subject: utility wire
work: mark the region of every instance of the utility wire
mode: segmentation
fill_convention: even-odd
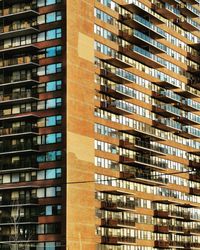
[[[94,180],[87,180],[85,181],[75,181],[65,182],[64,184],[68,185],[77,184],[93,183],[97,183],[98,185],[98,182]],[[164,173],[156,175],[154,176],[157,177],[165,175],[174,175],[178,174],[194,172],[194,170],[187,170],[189,171],[184,171],[174,172]],[[101,180],[101,182],[106,182],[118,180],[121,178],[113,178],[115,177],[112,178],[108,180]],[[135,179],[138,177],[132,177],[131,178]],[[153,175],[152,177],[154,177]],[[138,178],[140,178],[139,176]]]

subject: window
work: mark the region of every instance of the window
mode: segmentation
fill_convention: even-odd
[[[53,126],[60,125],[62,120],[62,116],[60,115],[56,115],[58,116],[54,116],[46,117],[46,126]]]
[[[57,12],[53,12],[46,14],[46,21],[45,19],[46,23],[48,23],[62,20],[61,11],[55,11]]]
[[[54,179],[62,177],[61,176],[61,168],[56,168],[58,169],[50,169],[46,170],[46,178],[44,179]]]
[[[56,46],[54,47],[46,48],[46,57],[51,57],[60,56],[61,55],[62,47],[63,46]]]
[[[50,5],[61,3],[62,0],[38,0],[38,7]]]
[[[56,80],[58,81],[54,81],[48,82],[46,84],[46,92],[55,91],[56,90],[60,90],[61,89],[62,81],[60,80]]]
[[[38,76],[46,75],[47,73],[47,75],[50,74],[60,73],[62,70],[62,63],[55,63],[57,64],[52,64],[40,67],[38,70],[37,75],[38,73]]]
[[[54,133],[52,134],[42,135],[41,138],[42,144],[51,144],[61,142],[62,136],[62,134],[60,133]]]
[[[62,152],[59,150],[55,151],[50,151],[40,155],[37,158],[37,162],[41,163],[42,162],[54,161],[61,160],[62,158]]]
[[[57,29],[50,30],[46,32],[46,40],[49,40],[59,38],[63,37],[62,36],[62,32],[61,28],[57,28]]]
[[[50,99],[46,100],[46,109],[55,108],[56,107],[60,107],[62,102],[62,99],[60,98],[53,98],[55,99]]]

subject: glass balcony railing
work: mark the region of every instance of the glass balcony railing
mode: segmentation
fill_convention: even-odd
[[[29,86],[33,83],[33,84],[37,84],[38,82],[38,78],[37,76],[33,74],[31,75],[32,74],[29,74],[25,75],[16,77],[7,75],[1,76],[0,77],[0,88],[1,86],[10,85],[16,85],[20,84],[19,85],[23,83],[27,84],[28,82]]]
[[[121,210],[126,209],[124,210],[129,209],[134,210],[135,208],[135,202],[133,201],[126,201],[128,202],[122,201],[103,201],[101,202],[101,206],[102,210],[104,207],[104,209],[115,210],[119,209]]]
[[[0,170],[4,172],[12,172],[12,170],[16,171],[17,168],[17,172],[18,171],[26,169],[38,169],[38,163],[37,165],[36,161],[26,160],[24,161],[19,161],[7,163],[4,162],[0,163]]]
[[[181,102],[181,97],[172,91],[170,90],[162,89],[157,93],[163,96],[165,96],[177,102]]]
[[[174,7],[174,6],[167,3],[166,4],[165,2],[164,7],[173,13],[178,16],[180,15],[180,10]]]
[[[28,92],[14,93],[10,94],[0,95],[0,103],[6,102],[6,103],[10,101],[18,100],[19,99],[34,98],[34,99],[38,98],[38,94],[34,91],[26,91]]]
[[[102,236],[101,239],[101,243],[108,244],[120,244],[120,246],[123,242],[124,244],[128,243],[130,244],[131,243],[136,243],[136,239],[135,237],[127,236]]]
[[[15,25],[15,24],[12,25],[0,26],[0,37],[2,33],[6,33],[16,31],[23,30],[31,28],[37,27],[37,23],[36,22],[32,22],[33,21],[29,22],[24,22],[19,25]]]
[[[14,134],[27,133],[37,133],[38,129],[34,126],[34,127],[31,125],[25,125],[23,126],[11,128],[0,128],[0,136],[10,135]]]
[[[177,108],[174,106],[170,104],[159,104],[155,105],[156,107],[166,111],[167,112],[171,114],[176,116],[180,116],[182,115],[182,111],[178,108]]]
[[[16,199],[14,200],[8,197],[8,194],[6,198],[7,199],[3,198],[4,199],[0,200],[0,206],[10,205],[11,206],[15,205],[16,207],[19,206],[23,205],[24,204],[34,204],[32,205],[36,204],[37,206],[38,202],[38,199],[35,197],[27,197]]]
[[[195,123],[200,124],[200,116],[197,115],[189,112],[185,115],[185,119],[186,118],[191,121]]]
[[[169,118],[160,118],[159,117],[158,122],[167,126],[176,130],[181,130],[182,128],[182,124],[173,120]]]
[[[146,27],[151,30],[165,38],[166,38],[166,32],[160,28],[153,24],[147,20],[136,14],[133,14],[133,20],[137,21],[138,22]]]
[[[37,6],[33,4],[27,5],[20,4],[18,8],[12,7],[12,6],[8,8],[1,9],[0,12],[0,18],[2,15],[2,17],[4,16],[13,15],[28,11],[32,10],[37,11]]]
[[[200,110],[200,103],[195,101],[191,99],[183,99],[182,102],[184,104],[197,110]]]
[[[197,29],[200,30],[200,24],[192,19],[188,17],[186,18],[186,22],[187,22],[193,26]]]
[[[38,150],[38,146],[32,143],[28,142],[23,142],[25,143],[15,144],[17,145],[7,144],[1,144],[0,147],[0,154],[5,153],[11,153],[17,151],[36,151]]]
[[[200,11],[192,6],[191,4],[187,3],[186,3],[185,7],[190,11],[193,13],[194,13],[195,16],[200,16]]]
[[[167,66],[166,62],[167,64],[166,60],[165,60],[146,50],[145,50],[138,46],[134,45],[132,49],[135,52],[154,61],[160,65],[160,67],[164,66],[165,67]]]
[[[196,137],[200,137],[200,129],[194,127],[188,126],[183,126],[182,129],[183,131]]]
[[[24,57],[14,58],[2,60],[0,60],[0,68],[3,68],[16,65],[20,65],[32,63],[37,63],[38,61],[36,56],[22,56]]]
[[[137,30],[133,30],[133,36],[134,36],[153,46],[158,49],[164,52],[168,51],[167,50],[167,47],[164,45],[151,38],[143,33]]]

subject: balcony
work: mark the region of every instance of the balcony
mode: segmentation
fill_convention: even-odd
[[[200,72],[200,66],[199,66],[191,65],[193,66],[188,66],[187,72],[188,70],[191,74],[198,75]]]
[[[161,101],[168,103],[178,103],[178,105],[181,101],[181,97],[172,91],[170,90],[165,89],[161,89],[157,92],[154,92],[153,95],[153,97]]]
[[[165,149],[156,145],[151,144],[148,142],[147,142],[140,140],[137,139],[133,141],[125,140],[121,139],[119,142],[119,146],[122,147],[137,151],[142,152],[146,151],[146,153],[150,153],[152,155],[166,155]]]
[[[3,111],[5,110],[0,110],[0,121],[9,121],[9,120],[13,121],[17,120],[15,121],[20,120],[29,120],[34,121],[38,119],[39,117],[38,115],[31,113],[23,113],[25,114],[21,113],[16,115],[12,114],[8,114]]]
[[[22,18],[25,19],[25,18],[30,19],[39,15],[39,11],[38,13],[37,10],[36,6],[29,4],[31,5],[24,6],[24,8],[17,9],[15,8],[7,8],[0,11],[0,21],[2,21],[3,19],[4,22],[7,21],[11,22],[16,20],[16,19],[18,20]]]
[[[191,174],[189,174],[189,180],[194,181],[200,182],[200,175],[196,170],[195,173]]]
[[[169,242],[168,241],[160,240],[156,240],[154,244],[154,247],[161,248],[169,248]]]
[[[101,243],[104,244],[112,244],[117,245],[132,244],[136,243],[136,239],[134,237],[126,236],[104,236],[102,237],[101,238]]]
[[[15,93],[8,94],[2,95],[0,95],[0,105],[2,106],[6,106],[10,104],[14,104],[17,103],[17,104],[29,102],[29,103],[35,101],[39,100],[38,95],[36,92],[32,91],[25,91],[27,92]]]
[[[168,19],[175,19],[179,17],[180,15],[180,11],[174,7],[174,6],[167,3],[163,4],[159,3],[155,5],[154,8],[156,11],[157,12],[163,16]]]
[[[128,202],[120,201],[114,201],[116,202],[108,201],[102,201],[101,204],[101,209],[104,209],[114,211],[131,211],[135,210],[135,202],[133,201],[126,201]]]
[[[180,109],[170,104],[156,104],[158,105],[154,105],[152,111],[163,116],[168,117],[181,117],[182,114]]]
[[[100,92],[104,93],[114,98],[123,100],[124,99],[134,98],[134,90],[123,85],[117,84],[109,86],[105,85],[101,85],[100,88]]]
[[[0,55],[4,54],[5,57],[5,55],[8,56],[12,56],[13,54],[14,53],[18,54],[21,53],[25,54],[23,53],[36,54],[38,52],[39,48],[39,47],[33,44],[28,44],[26,45],[19,46],[13,47],[5,47],[4,49],[4,46],[0,46]]]
[[[166,61],[163,59],[148,51],[136,45],[125,47],[123,48],[122,52],[128,56],[136,60],[141,61],[148,66],[155,68],[162,68],[166,66]]]
[[[192,113],[191,112],[187,112],[184,116],[180,117],[180,121],[185,124],[188,125],[199,125],[200,123],[200,116]]]
[[[120,53],[119,53],[115,51],[116,52],[111,53],[110,57],[108,59],[104,59],[104,61],[108,62],[108,63],[113,65],[117,67],[124,68],[128,68],[132,67],[132,65],[129,59],[129,58],[126,57]]]
[[[183,98],[181,103],[179,105],[180,108],[186,111],[200,111],[200,102],[197,102],[191,99]]]
[[[153,121],[153,125],[156,127],[161,129],[165,131],[172,132],[179,132],[177,133],[181,132],[182,128],[182,124],[181,123],[169,118],[158,118],[157,121]]]
[[[142,16],[148,17],[148,18],[152,23],[159,24],[163,24],[164,22],[156,13],[149,8],[147,8],[147,6],[143,4],[139,1],[135,0],[133,0],[131,4],[127,4],[122,6],[124,8],[133,13],[135,13]]]
[[[186,85],[184,89],[180,90],[180,91],[179,93],[185,97],[188,98],[200,98],[200,91],[197,89],[193,88],[188,85]]]
[[[172,247],[179,248],[184,248],[185,246],[185,242],[177,241],[169,241],[169,245],[171,249],[171,247],[174,248]]]
[[[125,170],[126,171],[121,171],[120,174],[119,178],[122,179],[133,181],[139,183],[146,184],[152,186],[162,186],[167,184],[168,183],[168,179],[167,178],[163,178],[152,174],[151,173],[149,174],[138,172],[133,172]]]
[[[169,233],[169,227],[165,225],[155,225],[154,228],[154,232],[159,233]]]
[[[181,226],[173,225],[169,225],[169,232],[175,233],[179,233],[183,234],[184,232],[184,228]]]
[[[26,68],[24,69],[28,70],[26,69],[31,69],[37,67],[39,67],[38,61],[36,56],[31,56],[33,57],[27,56],[23,56],[25,57],[14,58],[2,60],[0,60],[0,71],[4,70],[4,72],[18,70]]]
[[[154,212],[154,217],[165,218],[169,218],[169,212],[168,211],[156,210]]]
[[[190,194],[200,196],[200,189],[196,188],[190,188]]]
[[[6,77],[1,79],[0,80],[0,88],[4,88],[6,85],[7,89],[9,87],[15,86],[13,87],[18,86],[30,86],[30,87],[34,85],[38,86],[37,85],[39,84],[39,80],[38,82],[37,78],[33,77],[28,78],[27,76],[27,78],[15,79],[10,77]]]
[[[24,153],[24,154],[27,153],[34,153],[38,152],[38,146],[33,144],[33,143],[26,142],[24,143],[14,145],[10,144],[1,144],[0,147],[0,156],[3,155],[13,154]]]
[[[184,29],[190,32],[196,31],[200,31],[200,24],[197,22],[196,22],[192,19],[188,17],[184,18],[184,17],[177,19],[177,24]]]
[[[181,13],[185,15],[186,16],[193,18],[198,17],[200,16],[200,14],[199,10],[194,7],[189,3],[184,4],[186,5],[181,5]]]
[[[35,24],[30,23],[26,22],[25,24],[17,27],[11,25],[2,27],[0,29],[0,39],[8,39],[14,37],[29,35],[40,32],[39,31],[38,26]]]
[[[0,208],[6,208],[11,207],[12,209],[13,205],[15,207],[20,206],[18,207],[29,206],[34,206],[38,205],[38,199],[36,198],[27,198],[23,197],[25,198],[20,198],[16,200],[12,200],[8,198],[10,197],[6,197],[5,199],[3,198],[0,202]]]
[[[17,236],[17,241],[16,239],[16,235],[12,234],[9,234],[9,235],[5,233],[2,233],[0,236],[0,243],[2,243],[6,245],[7,244],[10,242],[14,244],[15,243],[16,245],[16,243],[20,244],[24,242],[25,242],[26,245],[28,241],[29,242],[36,241],[38,236],[36,234],[31,235],[30,239],[28,238],[27,240],[27,235],[21,235],[21,234]]]
[[[101,69],[100,71],[100,75],[106,78],[107,79],[108,79],[117,83],[122,84],[130,83],[132,82],[130,78],[129,80],[125,75],[123,75],[121,71],[120,73],[120,69],[112,70],[112,71],[105,69]]]
[[[134,156],[120,156],[120,162],[125,164],[136,165],[140,165],[148,167],[153,169],[164,170],[168,167],[168,164],[164,162],[160,161],[160,163],[155,157],[155,159],[150,156],[151,157],[146,157],[142,155],[138,155]]]
[[[152,39],[162,38],[166,38],[166,32],[157,26],[155,25],[151,22],[139,15],[135,14],[132,15],[128,14],[123,16],[122,17],[120,21],[127,25],[128,26],[134,29],[145,30],[143,31],[148,31],[150,37],[154,38]]]
[[[19,225],[26,224],[24,225],[31,224],[37,224],[38,222],[38,217],[34,216],[28,216],[24,217],[20,216],[17,221],[17,225]],[[15,223],[12,216],[7,214],[8,215],[1,215],[0,218],[0,226],[11,226],[15,224],[16,222]]]
[[[134,113],[135,109],[134,110],[134,105],[131,104],[121,100],[115,100],[111,101],[102,101],[101,104],[101,108],[107,110],[116,114],[124,115],[129,114],[129,115],[133,113]]]
[[[1,173],[13,172],[15,171],[20,172],[25,170],[28,171],[33,171],[38,169],[38,165],[35,159],[35,161],[28,160],[24,161],[19,161],[7,163],[6,164],[4,159],[4,161],[0,162],[0,169]]]
[[[142,123],[139,123],[132,127],[132,129],[126,130],[124,130],[122,131],[133,135],[138,136],[145,140],[158,141],[162,141],[167,139],[168,138],[167,134],[162,131],[159,130],[149,125]]]
[[[30,125],[26,125],[22,126],[13,128],[0,128],[0,138],[16,136],[23,136],[21,135],[25,136],[36,135],[38,134],[38,130],[37,128]]]
[[[101,219],[101,225],[105,227],[118,228],[125,228],[123,227],[127,228],[125,227],[130,228],[135,228],[135,221],[131,220],[117,219],[112,218],[114,219]]]
[[[182,132],[180,132],[180,135],[184,137],[189,139],[200,138],[200,129],[190,126],[183,126],[182,128]]]

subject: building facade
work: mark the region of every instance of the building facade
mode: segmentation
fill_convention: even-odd
[[[66,0],[0,0],[0,199],[0,249],[24,250],[103,250],[200,249],[200,76],[200,0],[194,0]]]

